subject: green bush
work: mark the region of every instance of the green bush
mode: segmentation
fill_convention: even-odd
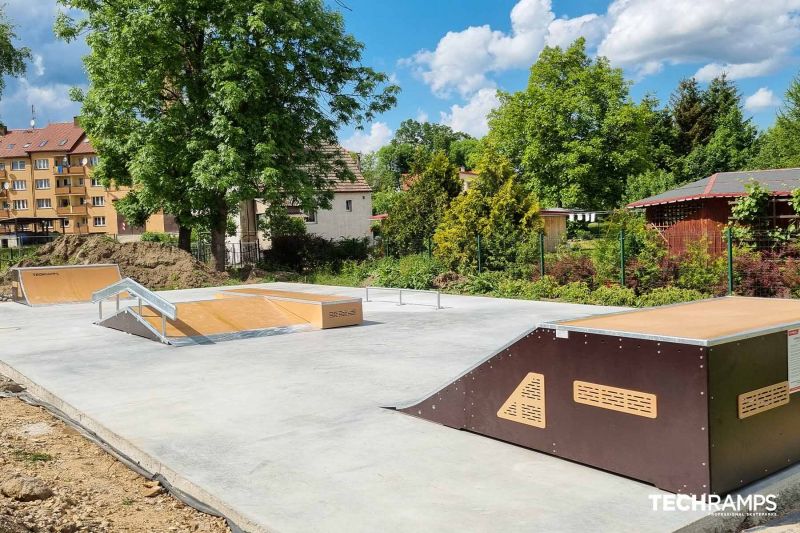
[[[501,283],[505,280],[509,279],[505,273],[493,271],[486,271],[479,274],[469,276],[467,280],[459,289],[468,294],[479,295],[496,294],[500,287]]]
[[[640,296],[637,303],[639,307],[650,307],[690,301],[702,299],[709,296],[696,290],[690,289],[686,289],[675,287],[663,287],[654,289],[648,293]]]
[[[495,296],[503,298],[522,299],[534,299],[534,282],[522,279],[505,278],[500,280],[494,292]]]
[[[635,292],[631,289],[626,287],[622,287],[618,285],[601,286],[591,293],[591,303],[597,305],[615,306],[632,307],[636,305],[637,299]]]
[[[552,276],[546,275],[534,281],[531,285],[531,299],[537,300],[546,299],[554,299],[558,297],[559,287],[558,283]]]
[[[557,298],[563,301],[575,303],[589,303],[591,300],[591,290],[587,283],[578,281],[569,283],[558,288],[556,292]]]
[[[429,258],[424,254],[407,255],[399,259],[385,258],[376,262],[374,267],[369,273],[373,278],[373,284],[377,286],[418,289],[431,289],[434,285],[434,279],[444,271],[436,260]]]
[[[679,260],[678,267],[678,277],[676,285],[680,288],[698,291],[719,292],[722,288],[726,271],[725,259],[721,257],[715,258],[710,254],[707,240],[703,239],[689,244],[686,251]]]
[[[147,231],[142,233],[140,239],[143,242],[151,242],[168,244],[177,245],[178,240],[176,236],[171,234],[160,232],[153,232]]]

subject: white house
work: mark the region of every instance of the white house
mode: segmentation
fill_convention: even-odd
[[[330,209],[320,209],[311,213],[303,213],[299,207],[286,206],[290,215],[304,218],[306,224],[307,232],[327,239],[338,240],[350,238],[371,238],[372,190],[363,177],[358,161],[342,149],[343,160],[355,177],[354,181],[342,181],[331,178],[331,187],[334,194]],[[265,204],[259,200],[251,203],[243,202],[240,207],[240,215],[237,220],[237,235],[226,240],[230,243],[237,243],[243,241],[253,241],[246,234],[257,227],[256,218],[265,215]],[[270,243],[263,233],[258,231],[258,239],[262,249],[268,248]]]

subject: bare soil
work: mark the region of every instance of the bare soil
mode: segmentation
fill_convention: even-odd
[[[174,246],[160,243],[144,242],[120,243],[111,238],[103,236],[64,236],[38,249],[33,256],[22,260],[16,265],[21,267],[36,266],[76,265],[103,263],[114,263],[119,265],[123,277],[130,277],[152,290],[177,289],[222,285],[229,279],[226,273],[218,273],[204,264],[195,260],[192,255]],[[5,279],[0,279],[0,293],[10,291],[2,286],[11,284],[7,274]]]
[[[143,478],[44,409],[30,405],[15,397],[0,397],[0,533],[58,532],[69,533],[84,531],[96,533],[115,532],[202,532],[221,533],[230,531],[223,519],[199,512],[169,495],[155,482]],[[13,385],[0,375],[0,390],[12,390]],[[14,490],[35,485],[38,490],[25,494]],[[19,500],[33,498],[31,502]]]

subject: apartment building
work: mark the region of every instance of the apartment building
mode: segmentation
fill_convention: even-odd
[[[144,231],[176,231],[169,217],[162,215],[152,217],[145,228],[130,228],[114,208],[114,202],[128,194],[125,188],[106,188],[92,176],[92,170],[98,161],[98,156],[85,133],[75,120],[69,123],[53,123],[41,128],[1,131],[0,142],[0,233],[25,232],[39,230],[68,234],[108,234],[134,237]]]

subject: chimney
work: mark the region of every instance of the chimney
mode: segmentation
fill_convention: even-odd
[[[74,116],[73,119],[73,125],[76,127],[80,127],[79,121],[79,117],[78,116]]]

